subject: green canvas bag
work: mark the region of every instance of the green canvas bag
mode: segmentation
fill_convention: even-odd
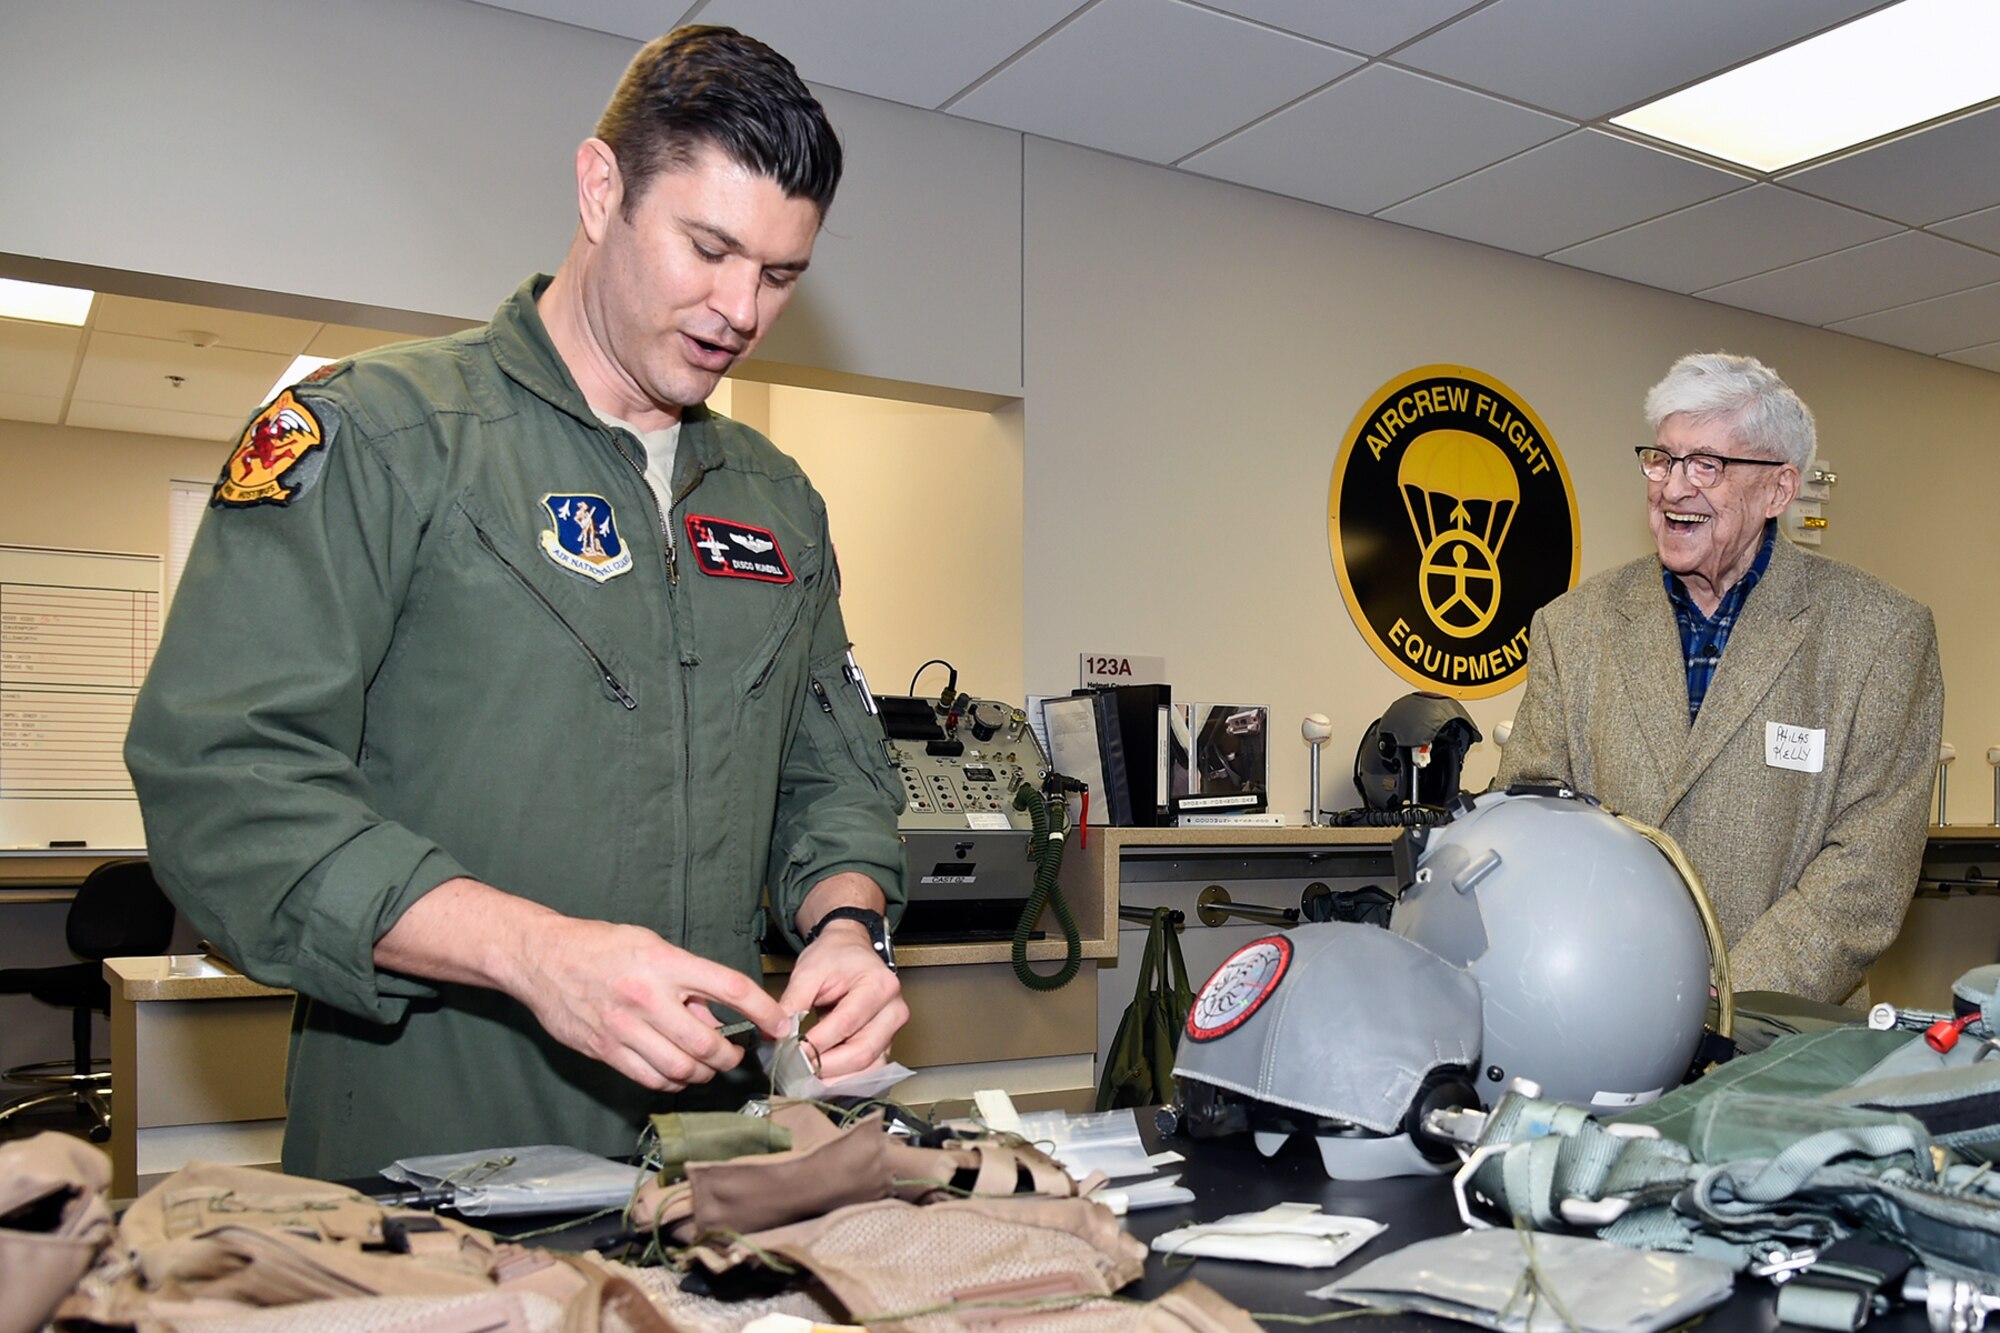
[[[1169,1103],[1174,1099],[1173,1071],[1177,1043],[1194,999],[1177,933],[1169,918],[1170,908],[1154,908],[1133,1000],[1124,1013],[1105,1059],[1096,1105],[1097,1111]]]

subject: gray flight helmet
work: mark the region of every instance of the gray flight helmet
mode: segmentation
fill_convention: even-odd
[[[1448,1144],[1423,1132],[1422,1116],[1433,1109],[1476,1105],[1471,1082],[1480,1059],[1481,1002],[1473,976],[1417,944],[1372,924],[1309,923],[1252,942],[1232,954],[1197,992],[1174,1065],[1181,1123],[1195,1137],[1250,1131],[1259,1150],[1269,1157],[1297,1132],[1313,1137],[1328,1175],[1361,1180],[1440,1171],[1457,1162]]]
[[[1483,995],[1482,1067],[1475,1087],[1489,1106],[1510,1078],[1532,1080],[1548,1098],[1612,1110],[1648,1103],[1685,1081],[1700,1042],[1709,1006],[1713,960],[1700,886],[1664,848],[1665,835],[1625,821],[1588,798],[1558,789],[1515,789],[1460,801],[1449,824],[1413,834],[1398,863],[1414,867],[1388,928],[1476,976]]]

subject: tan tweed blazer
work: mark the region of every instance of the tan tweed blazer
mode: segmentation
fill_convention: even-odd
[[[1780,538],[1765,574],[1746,601],[1694,726],[1689,727],[1682,643],[1654,556],[1596,575],[1538,612],[1532,625],[1528,680],[1495,786],[1522,780],[1557,780],[1673,835],[1702,877],[1729,945],[1734,990],[1779,990],[1835,1003],[1856,998],[1868,967],[1896,936],[1917,881],[1941,728],[1943,684],[1932,616],[1926,607],[1858,569],[1799,550]],[[1824,730],[1824,771],[1811,774],[1767,763],[1767,723]]]

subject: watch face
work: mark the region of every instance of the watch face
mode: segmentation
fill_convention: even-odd
[[[1230,956],[1202,987],[1189,1013],[1186,1032],[1195,1041],[1213,1040],[1235,1029],[1250,1018],[1276,988],[1287,971],[1292,953],[1291,941],[1280,935],[1253,942]]]

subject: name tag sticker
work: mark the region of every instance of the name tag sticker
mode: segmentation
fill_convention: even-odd
[[[1824,771],[1826,731],[1822,728],[1811,728],[1766,721],[1766,766],[1816,774]]]

